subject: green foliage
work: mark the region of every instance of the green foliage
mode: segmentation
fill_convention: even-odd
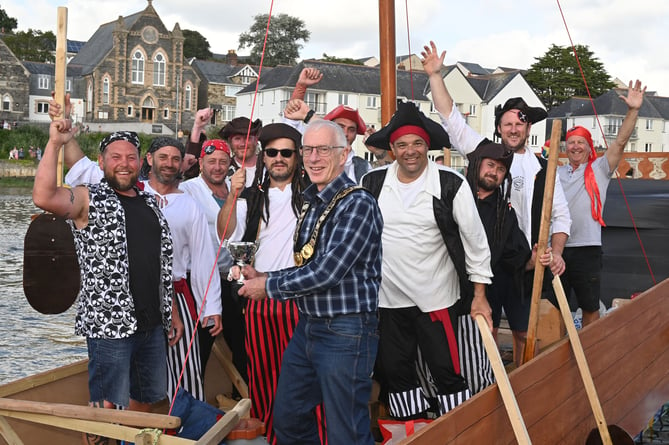
[[[210,49],[210,45],[207,39],[197,31],[184,29],[182,32],[185,39],[183,49],[185,59],[186,58],[195,57],[202,60],[210,59],[213,55]]]
[[[16,56],[20,60],[36,62],[54,62],[55,58],[51,51],[55,51],[56,41],[56,36],[50,31],[44,32],[37,30],[28,29],[28,31],[20,31],[14,34],[5,36],[4,40],[6,44]]]
[[[575,56],[571,47],[562,47],[553,44],[541,58],[535,58],[536,62],[531,66],[526,75],[526,79],[546,106],[550,108],[557,106],[574,96],[587,96],[587,91]],[[581,45],[575,45],[576,52],[592,97],[596,97],[613,88],[614,84],[601,63],[587,46]]]
[[[18,27],[18,23],[16,18],[9,17],[4,9],[0,8],[0,30],[4,30],[3,33],[11,33]]]
[[[305,23],[301,19],[284,14],[272,16],[269,27],[265,49],[263,64],[268,66],[287,65],[294,65],[299,56],[299,52],[303,47],[300,41],[307,43],[310,37],[310,33],[305,27]],[[239,49],[251,48],[250,58],[252,63],[259,64],[261,59],[269,14],[259,14],[254,17],[254,22],[250,30],[239,35]]]
[[[0,130],[0,159],[7,160],[9,155],[9,151],[15,146],[18,148],[23,147],[27,157],[27,151],[30,146],[44,148],[48,139],[48,135],[45,130],[36,126],[28,125],[19,125],[16,129],[10,130]],[[31,164],[34,161],[30,160]]]
[[[365,65],[361,61],[350,58],[339,58],[335,56],[329,56],[325,53],[323,53],[323,61],[327,62],[340,63],[352,65]]]

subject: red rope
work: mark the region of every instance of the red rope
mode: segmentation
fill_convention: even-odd
[[[594,102],[589,89],[585,75],[583,70],[565,18],[561,5],[559,0],[556,0],[570,43],[589,98],[596,120],[604,141],[607,150],[609,148]],[[618,183],[631,220],[638,241],[644,258],[646,262],[653,284],[657,284],[647,255],[628,201],[621,182],[620,175],[616,168],[616,178]]]
[[[212,269],[210,273],[209,280],[203,298],[202,304],[198,312],[194,327],[193,334],[190,339],[186,355],[173,397],[170,404],[168,415],[172,412],[177,392],[180,387],[187,360],[190,354],[199,323],[199,321],[205,306],[212,279],[215,273],[218,274],[218,260],[229,225],[232,213],[231,211],[227,219]],[[261,76],[270,24],[272,15],[273,4],[273,0],[271,2],[262,51],[252,106],[251,114],[249,118],[249,124],[247,132],[244,151],[241,168],[244,168],[247,152],[254,112],[258,93],[260,77]],[[233,206],[236,205],[236,201],[238,197],[238,192],[235,192],[233,198]]]

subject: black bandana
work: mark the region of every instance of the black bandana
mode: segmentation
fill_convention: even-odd
[[[103,153],[110,144],[117,141],[126,141],[130,143],[140,150],[140,142],[137,133],[130,131],[117,131],[106,136],[100,143],[100,152]]]

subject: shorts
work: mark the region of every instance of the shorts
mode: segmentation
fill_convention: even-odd
[[[514,282],[513,277],[508,274],[502,273],[497,273],[493,278],[493,284],[487,287],[487,298],[492,310],[493,327],[497,329],[500,325],[503,307],[511,331],[526,332],[529,319],[530,306],[531,298],[523,297],[522,292]]]
[[[166,335],[161,325],[146,331],[138,332],[127,338],[115,339],[105,339],[91,338],[87,339],[89,362],[88,366],[90,401],[97,402],[108,401],[120,407],[128,407],[130,398],[140,403],[156,403],[166,398],[167,382],[167,367],[166,363],[167,345]]]
[[[583,246],[581,247],[565,247],[563,254],[563,258],[567,267],[561,278],[562,284],[568,299],[572,290],[573,290],[580,308],[584,311],[589,312],[599,312],[600,303],[600,285],[602,265],[602,251],[601,246]]]

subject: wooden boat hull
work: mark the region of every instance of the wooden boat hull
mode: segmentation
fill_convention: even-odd
[[[56,403],[62,403],[83,406],[88,405],[88,384],[87,359],[75,363],[54,369],[0,386],[0,397],[39,402]],[[2,417],[5,413],[0,410],[0,445],[9,444],[1,433],[6,431],[4,420],[9,425],[24,444],[39,444],[68,445],[81,443],[81,433],[79,432],[8,417]],[[226,353],[217,351],[215,346],[207,366],[205,382],[205,391],[208,401],[213,405],[218,406],[217,396],[223,394],[230,394],[232,390],[232,383],[225,368],[229,362],[219,359],[220,355]],[[156,406],[155,413],[166,414],[169,408],[166,401]]]
[[[642,430],[658,408],[669,400],[669,278],[645,292],[629,303],[580,331],[580,337],[608,425],[615,423],[633,436]],[[588,434],[596,426],[568,339],[563,339],[523,366],[513,371],[509,377],[532,442],[536,444],[584,444]],[[482,443],[511,444],[516,443],[513,431],[496,385],[492,385],[463,404],[401,442],[401,444],[475,444]]]

